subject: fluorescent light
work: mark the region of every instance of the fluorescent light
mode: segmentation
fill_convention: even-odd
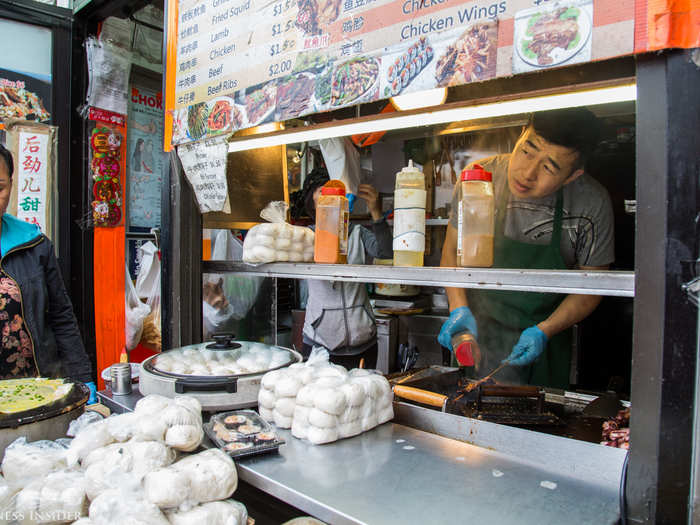
[[[444,103],[447,95],[447,87],[438,88],[391,97],[390,100],[393,106],[399,111],[403,111],[439,105]]]
[[[251,136],[238,139],[234,138],[229,144],[229,152],[234,152],[328,138],[441,124],[558,109],[630,101],[636,100],[636,84],[628,84],[619,86],[599,88],[576,92],[539,96],[486,104],[446,108],[434,107],[422,112],[413,112],[409,114],[395,113],[384,114],[371,119],[333,125],[323,125],[323,127],[295,128],[265,136]]]

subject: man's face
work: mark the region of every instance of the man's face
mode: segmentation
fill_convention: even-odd
[[[570,148],[554,144],[537,135],[533,129],[529,126],[517,141],[509,162],[508,177],[508,183],[510,190],[517,198],[539,198],[553,194],[561,187],[573,181],[583,173],[583,169],[577,168],[578,152]]]

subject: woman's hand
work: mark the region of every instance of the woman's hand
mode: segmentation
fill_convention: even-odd
[[[381,204],[379,194],[375,188],[371,185],[365,184],[360,184],[358,190],[358,197],[364,200],[367,204],[373,220],[376,221],[380,220],[382,217]]]

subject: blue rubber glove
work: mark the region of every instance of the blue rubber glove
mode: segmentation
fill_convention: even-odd
[[[466,306],[462,306],[454,309],[450,314],[449,318],[443,324],[437,339],[442,346],[447,348],[451,351],[453,351],[451,340],[454,335],[463,331],[469,331],[475,338],[478,337],[476,321],[470,309]]]
[[[514,347],[510,355],[505,361],[515,366],[524,366],[532,364],[543,352],[546,347],[548,339],[545,333],[536,326],[532,326],[523,331],[517,343]]]
[[[90,392],[90,396],[87,403],[88,405],[95,404],[98,402],[97,397],[97,393],[96,386],[94,382],[91,381],[84,384],[89,388]]]

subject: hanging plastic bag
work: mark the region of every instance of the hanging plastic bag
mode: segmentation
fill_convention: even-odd
[[[236,321],[243,319],[248,313],[255,303],[261,286],[265,278],[258,276],[248,276],[240,274],[228,274],[218,276],[223,279],[223,293],[230,304],[232,317]],[[233,236],[229,230],[222,230],[215,236],[211,259],[216,260],[239,261],[243,260],[243,242]]]
[[[140,301],[127,267],[126,272],[126,283],[127,288],[126,293],[125,309],[126,323],[126,346],[127,350],[131,350],[137,346],[142,336],[144,321],[150,312],[150,306]]]
[[[360,168],[360,157],[358,151],[352,142],[348,137],[341,138],[320,139],[319,142],[325,163],[331,180],[341,180],[345,185],[351,213],[358,193],[361,173]]]
[[[281,201],[273,201],[268,204],[259,215],[270,223],[258,224],[250,229],[243,244],[243,261],[250,263],[291,262],[313,262],[314,244],[314,232],[308,228],[290,225],[286,222],[288,203]]]
[[[149,297],[155,281],[160,282],[160,261],[158,255],[158,249],[154,243],[148,241],[138,248],[141,254],[141,262],[139,272],[136,281],[135,288],[139,298],[145,299]]]
[[[149,242],[139,248],[144,252],[141,269],[137,278],[136,289],[140,297],[142,293],[145,293],[146,303],[150,308],[150,312],[144,320],[141,342],[144,346],[157,352],[161,351],[161,278],[160,260],[155,245]],[[144,250],[150,244],[155,251],[149,248]],[[141,284],[141,291],[139,291],[139,284]]]

